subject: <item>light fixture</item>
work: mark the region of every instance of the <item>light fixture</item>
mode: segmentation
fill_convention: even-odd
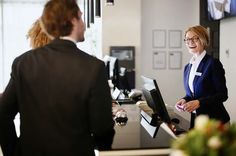
[[[106,4],[107,6],[111,6],[114,5],[114,0],[106,0]]]

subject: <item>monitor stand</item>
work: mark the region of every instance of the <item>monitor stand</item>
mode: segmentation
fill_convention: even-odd
[[[171,137],[176,139],[177,138],[176,136],[168,126],[167,124],[161,121],[157,115],[158,114],[152,113],[151,115],[142,110],[141,111],[141,122],[140,122],[141,124],[144,128],[149,134],[152,138],[155,138],[158,131],[160,127],[166,131]]]
[[[145,112],[146,111],[141,110],[141,124],[149,134],[152,138],[155,138],[156,135],[162,122],[159,119],[157,115],[158,114],[152,113],[151,116]]]

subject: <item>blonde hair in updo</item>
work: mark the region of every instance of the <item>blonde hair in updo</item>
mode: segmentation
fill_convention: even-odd
[[[36,48],[41,47],[49,43],[52,39],[50,39],[50,38],[43,30],[40,25],[40,21],[39,19],[35,21],[29,31],[28,30],[27,39],[31,40],[30,41],[30,45],[32,48]]]

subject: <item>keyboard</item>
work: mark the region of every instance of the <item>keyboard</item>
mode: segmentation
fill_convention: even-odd
[[[133,104],[137,103],[133,100],[129,98],[126,98],[122,99],[118,99],[115,101],[119,104]]]

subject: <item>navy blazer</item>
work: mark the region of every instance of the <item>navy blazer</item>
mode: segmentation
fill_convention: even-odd
[[[196,99],[200,101],[200,106],[196,111],[196,115],[202,114],[206,114],[211,118],[217,119],[222,121],[224,123],[228,122],[230,119],[229,115],[226,110],[223,104],[223,102],[227,100],[228,96],[228,93],[226,85],[225,72],[221,63],[218,59],[214,59],[214,58],[207,54],[206,54],[200,63],[197,70],[197,73],[194,78],[193,83],[194,95],[191,91],[188,84],[189,79],[189,75],[191,67],[191,64],[187,64],[184,69],[184,85],[186,93],[186,96],[183,98],[187,101],[195,100]]]
[[[114,122],[112,116],[112,108],[110,90],[107,81],[105,66],[104,62],[79,50],[72,41],[56,39],[49,44],[41,48],[35,49],[25,53],[15,59],[12,68],[11,78],[0,100],[0,143],[5,156],[42,156],[76,156],[80,155],[87,156],[93,156],[95,144],[99,149],[110,149],[114,133]],[[21,123],[20,128],[21,133],[19,138],[17,138],[13,121],[17,112],[20,112]]]

